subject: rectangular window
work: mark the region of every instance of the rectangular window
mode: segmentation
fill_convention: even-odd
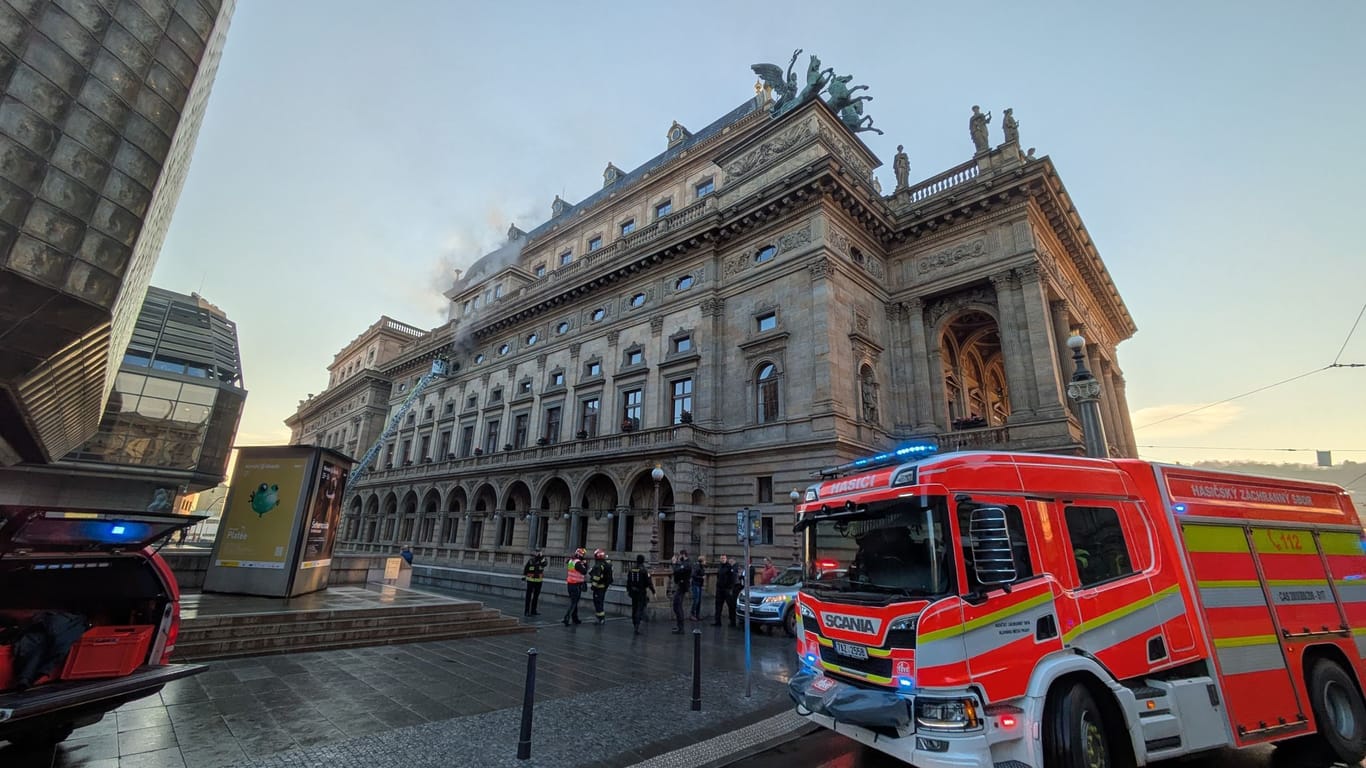
[[[600,402],[598,398],[592,398],[582,401],[579,432],[586,433],[586,437],[596,437],[598,433],[598,428],[599,410]]]
[[[487,421],[484,443],[484,453],[489,454],[493,453],[497,450],[500,431],[500,422],[497,418]]]
[[[1019,507],[1013,505],[992,503],[991,506],[998,506],[1005,510],[1006,523],[1013,549],[1017,580],[1031,577],[1033,573],[1023,517]],[[962,536],[962,555],[966,564],[968,591],[981,591],[985,589],[978,579],[967,532],[971,531],[971,511],[974,507],[970,505],[962,505],[957,512],[960,530],[966,534]]]
[[[405,440],[402,442],[401,455],[400,453],[401,459],[405,464],[411,463],[412,455],[411,456],[412,440]]]
[[[586,367],[586,376],[592,377],[602,376],[601,362],[589,362]]]
[[[483,520],[471,520],[467,526],[466,541],[466,547],[472,549],[477,549],[481,547]]]
[[[598,250],[602,245],[602,240],[601,236],[595,236],[588,241],[588,249],[590,252]]]
[[[466,409],[473,409],[477,408],[477,401],[478,403],[477,395],[469,395],[466,401]]]
[[[571,263],[573,259],[572,251],[567,251],[560,254],[559,259],[559,263],[561,266],[565,266]]]
[[[501,298],[503,294],[503,284],[496,284],[494,288],[494,298]]]
[[[444,404],[443,416],[449,416],[453,414],[455,406],[455,404],[453,401],[449,401]]]
[[[501,402],[502,398],[502,388],[496,388],[490,392],[489,403],[494,403]]]
[[[529,432],[529,414],[519,414],[515,416],[514,425],[514,429],[513,444],[515,449],[522,449],[527,447],[528,436]]]
[[[546,265],[543,263],[535,265],[534,272],[535,277],[540,278],[544,277],[546,274]]]
[[[450,430],[445,430],[440,433],[439,448],[438,446],[437,457],[443,459],[447,457],[450,451],[450,446],[452,434]]]
[[[523,395],[531,393],[532,388],[532,384],[530,380],[526,380],[518,383],[518,393]]]
[[[467,425],[462,428],[459,454],[462,458],[470,456],[473,448],[473,444],[475,428],[474,425]]]
[[[685,413],[687,418],[691,419],[693,403],[693,382],[691,378],[675,380],[672,384],[672,424],[684,423]]]
[[[641,414],[643,398],[643,391],[639,389],[633,389],[623,393],[623,408],[622,413],[623,419],[622,428],[639,429],[641,425]]]
[[[145,353],[129,351],[125,354],[123,364],[126,365],[141,367],[148,367],[150,362],[150,356]]]
[[[424,421],[430,421],[434,418],[435,410],[434,406],[428,406],[424,412]]]
[[[671,213],[671,200],[667,200],[660,203],[655,206],[655,218],[661,218]]]
[[[512,547],[515,530],[515,519],[507,515],[505,515],[499,519],[498,541],[496,546],[503,547]]]
[[[386,448],[384,464],[384,468],[392,468],[394,460],[395,445],[391,443]]]
[[[756,502],[762,504],[773,503],[773,484],[771,476],[760,476],[756,478]]]
[[[1128,547],[1117,511],[1109,507],[1069,506],[1065,508],[1065,518],[1079,576],[1079,586],[1087,587],[1124,576],[1134,572]]]
[[[563,371],[558,371],[551,374],[551,386],[558,387],[563,387],[565,384],[565,377]]]
[[[680,353],[687,352],[692,350],[692,341],[690,336],[682,336],[673,340],[673,351],[676,353]]]
[[[558,406],[548,407],[545,412],[545,421],[544,436],[549,444],[554,444],[558,442],[561,429],[562,409]]]
[[[626,365],[639,365],[643,364],[643,352],[639,350],[633,350],[626,353]]]
[[[622,236],[628,235],[635,230],[635,223],[634,219],[630,219],[620,225],[620,232]]]
[[[429,435],[424,435],[421,439],[421,452],[419,458],[425,460],[430,458],[431,436]]]
[[[537,518],[537,525],[535,546],[541,549],[546,549],[548,540],[549,521],[545,516]]]
[[[774,542],[774,518],[769,516],[765,516],[761,518],[761,534],[759,544],[772,545]]]
[[[709,178],[695,185],[696,198],[702,198],[714,191],[714,184],[712,179]]]
[[[776,313],[767,313],[756,318],[757,331],[761,332],[769,331],[776,329]]]

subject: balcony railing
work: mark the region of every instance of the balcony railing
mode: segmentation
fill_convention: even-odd
[[[1009,447],[1009,427],[1001,426],[958,430],[938,434],[937,439],[940,450],[944,452],[967,450],[998,449],[1004,449]]]
[[[973,160],[951,169],[924,181],[910,188],[910,201],[915,202],[924,199],[979,176],[979,169],[977,163]]]
[[[575,457],[591,457],[596,460],[622,455],[635,455],[647,450],[690,446],[709,448],[714,447],[714,435],[687,423],[658,428],[569,440],[552,444],[451,459],[444,458],[369,472],[361,482],[361,487],[434,476],[444,476],[473,470],[500,467],[516,467]]]

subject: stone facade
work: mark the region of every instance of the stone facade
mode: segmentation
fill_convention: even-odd
[[[813,471],[885,449],[905,439],[935,435],[945,449],[993,448],[1080,453],[1080,425],[1063,391],[1072,369],[1063,340],[1076,328],[1086,331],[1093,368],[1105,385],[1102,410],[1116,455],[1135,453],[1115,347],[1136,330],[1049,159],[1027,158],[1010,142],[937,176],[883,197],[870,181],[879,160],[817,100],[774,120],[756,99],[574,206],[557,199],[551,220],[527,233],[513,227],[507,244],[475,264],[450,290],[452,322],[415,342],[382,371],[393,383],[390,404],[396,410],[436,356],[450,359],[452,371],[423,391],[415,413],[347,500],[344,545],[372,553],[411,543],[421,555],[482,568],[518,568],[533,543],[560,557],[576,546],[601,547],[624,561],[639,553],[662,560],[681,548],[708,555],[736,554],[735,510],[747,506],[762,510],[764,542],[754,553],[783,564],[796,556],[789,494],[811,484]],[[435,450],[431,434],[451,433],[450,451]],[[657,465],[665,474],[657,489],[649,474]]]
[[[135,322],[188,167],[235,0],[63,0],[0,1],[0,298],[0,423],[0,464],[55,461],[96,431]]]
[[[329,383],[323,392],[300,401],[298,411],[285,421],[291,430],[291,444],[307,444],[331,448],[355,457],[360,457],[383,432],[389,411],[390,379],[381,374],[381,370],[401,353],[404,347],[427,334],[422,329],[383,316],[337,353],[328,369]]]

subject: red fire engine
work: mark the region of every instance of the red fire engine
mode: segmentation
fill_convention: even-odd
[[[958,767],[1131,766],[1217,748],[1276,743],[1301,766],[1366,757],[1366,710],[1360,690],[1366,655],[1366,566],[1361,525],[1347,492],[1338,486],[1232,474],[1145,462],[1033,454],[975,452],[929,455],[930,446],[916,445],[822,472],[829,478],[809,488],[798,511],[809,572],[798,598],[798,651],[804,666],[789,687],[800,715],[921,768]]]

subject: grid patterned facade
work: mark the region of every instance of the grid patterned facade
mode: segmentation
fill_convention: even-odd
[[[45,462],[61,456],[88,438],[99,423],[184,181],[235,0],[0,0],[0,327],[7,329],[0,336],[0,463]]]

